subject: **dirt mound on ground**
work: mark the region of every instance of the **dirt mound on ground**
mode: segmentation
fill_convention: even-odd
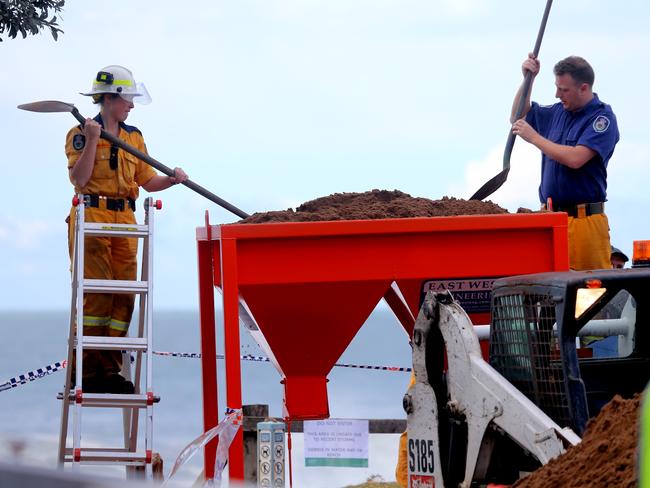
[[[292,222],[346,220],[449,216],[468,215],[505,214],[507,210],[489,201],[465,200],[447,197],[437,200],[413,197],[400,191],[373,190],[363,193],[339,193],[309,201],[294,209],[257,213],[241,221],[241,223]]]
[[[513,486],[519,488],[537,488],[560,487],[566,488],[591,487],[637,487],[637,474],[636,469],[640,396],[636,395],[633,399],[626,400],[617,395],[602,410],[598,416],[589,421],[585,434],[581,443],[571,448],[567,452],[518,482]]]

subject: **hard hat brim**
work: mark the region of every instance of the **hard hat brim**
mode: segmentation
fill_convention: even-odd
[[[98,95],[109,94],[122,95],[121,93],[117,93],[112,91],[107,91],[105,92],[89,92],[87,93],[79,92],[80,95],[87,96],[93,96]],[[143,94],[141,93],[124,93],[124,95],[132,96],[136,97],[139,96],[143,96]]]

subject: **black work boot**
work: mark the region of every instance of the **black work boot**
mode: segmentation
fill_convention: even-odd
[[[82,389],[84,393],[105,393],[105,387],[106,389],[104,378],[103,376],[90,376],[86,378],[83,378],[82,385]],[[71,391],[75,390],[76,383],[74,375],[71,380]]]
[[[124,377],[117,373],[112,373],[105,376],[102,380],[104,388],[104,393],[123,394],[133,394],[135,390],[134,385],[131,381],[126,380]]]

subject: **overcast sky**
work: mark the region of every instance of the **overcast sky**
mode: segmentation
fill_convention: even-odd
[[[181,165],[194,180],[248,212],[286,208],[332,192],[395,189],[433,199],[448,195],[467,198],[487,179],[499,172],[512,97],[521,80],[520,63],[532,48],[545,1],[491,0],[333,0],[141,1],[116,4],[91,0],[67,3],[61,22],[65,32],[56,43],[48,34],[0,43],[0,99],[3,190],[0,199],[1,309],[63,309],[69,306],[69,281],[65,218],[73,191],[67,177],[64,138],[74,121],[68,114],[36,114],[15,110],[17,104],[42,99],[59,99],[75,103],[83,113],[93,116],[96,108],[77,92],[88,90],[97,71],[107,64],[125,64],[148,88],[154,103],[134,109],[128,122],[141,128],[151,154],[171,166]],[[545,104],[554,102],[552,66],[559,59],[575,53],[591,61],[596,73],[595,91],[614,108],[622,138],[610,163],[609,214],[614,244],[630,252],[633,239],[649,238],[647,218],[650,141],[648,78],[648,2],[555,1],[541,52],[542,71],[535,84],[533,98]],[[229,222],[235,218],[182,186],[159,195],[166,207],[157,214],[156,257],[156,301],[158,308],[193,308],[197,304],[194,230],[209,208],[213,222]],[[521,141],[517,141],[510,179],[492,199],[509,208],[538,206],[539,154]]]

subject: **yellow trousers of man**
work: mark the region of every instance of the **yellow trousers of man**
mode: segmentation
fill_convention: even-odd
[[[611,250],[608,220],[605,214],[600,214],[589,216],[569,217],[568,222],[569,246],[569,256],[570,268],[574,270],[583,270],[606,269],[611,268],[610,256]],[[405,488],[408,486],[407,443],[407,433],[403,432],[400,437],[398,459],[396,470],[396,477],[398,485]],[[413,373],[410,379],[409,388],[416,383]]]
[[[607,269],[611,268],[611,249],[608,220],[606,214],[599,214],[595,215],[582,217],[569,217],[568,222],[569,248],[569,261],[571,269],[581,271],[586,270]]]
[[[86,237],[84,247],[84,278],[89,279],[122,280],[135,280],[137,273],[137,239],[129,238]],[[83,324],[83,334],[90,336],[104,336],[121,337],[126,336],[133,312],[135,298],[133,294],[101,294],[89,293],[84,295]],[[121,372],[122,356],[120,351],[103,351],[89,350],[83,352],[83,377],[88,378]],[[86,207],[85,212],[86,222],[132,224],[136,223],[134,212],[130,209],[122,211],[106,210],[105,200],[99,199],[100,208]],[[73,207],[70,214],[69,237],[69,247],[71,259],[73,255],[74,237],[75,208]]]

